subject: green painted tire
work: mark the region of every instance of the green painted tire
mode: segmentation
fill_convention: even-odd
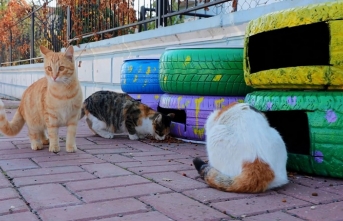
[[[159,79],[161,89],[167,93],[171,93],[189,95],[215,95],[236,96],[240,96],[252,91],[252,88],[247,86],[244,80],[243,71],[243,48],[169,48],[160,56],[160,64],[159,68],[160,72]]]
[[[343,92],[316,92],[276,91],[258,91],[250,93],[246,96],[245,101],[259,110],[265,112],[271,126],[276,128],[284,139],[288,152],[288,160],[287,165],[288,169],[318,175],[329,176],[343,178]],[[293,149],[295,140],[301,144],[308,136],[308,145],[301,145],[300,149]],[[303,114],[303,118],[294,119],[290,117],[284,117],[291,114]],[[280,124],[288,124],[288,133],[283,130],[287,125]],[[269,117],[273,115],[278,118],[274,121]]]
[[[246,84],[255,88],[314,89],[343,90],[343,37],[342,33],[343,25],[343,1],[332,1],[319,4],[312,4],[301,7],[288,9],[267,14],[256,19],[250,21],[246,28],[244,48],[244,73]]]

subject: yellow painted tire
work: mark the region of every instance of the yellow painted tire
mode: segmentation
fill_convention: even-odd
[[[249,22],[246,31],[244,50],[244,60],[243,65],[246,84],[255,88],[316,89],[326,89],[343,90],[343,34],[341,30],[343,29],[343,1],[336,1],[319,4],[315,4],[271,13]]]

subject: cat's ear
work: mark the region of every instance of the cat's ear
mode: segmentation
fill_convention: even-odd
[[[48,53],[52,51],[42,45],[40,45],[40,50],[42,55],[46,55]]]
[[[173,119],[175,116],[175,114],[174,113],[170,113],[166,116],[168,116]]]
[[[65,53],[65,57],[72,61],[73,60],[74,50],[72,45],[71,45],[66,49]]]
[[[154,122],[155,123],[157,124],[161,122],[162,118],[162,114],[158,114],[155,119]]]

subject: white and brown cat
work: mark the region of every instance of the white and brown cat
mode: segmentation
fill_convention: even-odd
[[[220,110],[217,110],[210,114],[205,124],[206,136],[206,145],[209,162],[207,164],[199,158],[194,158],[193,163],[200,175],[210,187],[229,192],[256,193],[284,185],[288,182],[286,167],[287,157],[287,153],[285,144],[279,133],[273,128],[269,124],[264,114],[245,103],[233,103]]]
[[[134,99],[125,93],[118,93],[111,91],[98,91],[89,96],[84,102],[83,105],[81,119],[85,114],[89,128],[96,134],[104,138],[114,138],[116,134],[128,134],[130,140],[136,140],[141,139],[151,134],[156,140],[164,140],[170,131],[171,120],[175,115],[172,113],[165,115],[152,109],[143,103]]]
[[[76,131],[83,99],[81,88],[75,69],[74,62],[74,50],[72,46],[69,46],[64,53],[60,52],[54,52],[40,45],[40,50],[44,57],[44,62],[45,76],[34,83],[26,89],[23,95],[18,109],[10,123],[7,119],[3,103],[0,99],[0,131],[7,136],[15,136],[20,132],[25,123],[27,124],[32,150],[42,149],[44,145],[49,144],[49,152],[60,152],[58,131],[60,127],[67,126],[66,152],[75,152],[77,148],[75,141]]]

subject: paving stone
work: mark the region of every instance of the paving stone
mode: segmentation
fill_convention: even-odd
[[[221,211],[226,211],[226,213],[234,217],[249,216],[261,214],[267,212],[273,212],[279,210],[291,209],[292,208],[311,205],[311,203],[300,200],[286,195],[278,194],[273,194],[269,195],[245,199],[241,199],[222,202],[214,203],[211,204],[213,207]]]
[[[132,214],[121,216],[123,217],[114,217],[102,219],[98,219],[95,221],[124,221],[122,220],[129,221],[150,221],[154,220],[159,221],[171,221],[173,220],[164,215],[156,211],[152,211],[152,212],[141,213],[130,215]]]
[[[17,198],[18,199],[11,199],[0,201],[0,216],[12,213],[24,212],[29,211],[29,209],[25,203],[21,200]],[[1,221],[1,216],[0,219]]]
[[[289,184],[279,189],[278,192],[281,193],[306,201],[316,204],[323,203],[332,202],[335,200],[343,200],[343,196],[332,193],[331,193],[317,189],[312,188],[292,183],[289,183]]]
[[[173,160],[161,160],[159,161],[146,161],[142,162],[140,161],[132,162],[128,162],[116,163],[116,165],[117,165],[124,168],[141,167],[158,166],[165,166],[176,165],[180,165],[182,164]]]
[[[187,148],[181,147],[179,148],[174,148],[173,151],[181,154],[190,156],[194,158],[195,157],[206,157],[207,155],[206,149],[205,147],[201,147],[193,148],[195,147]]]
[[[34,210],[40,210],[45,208],[49,208],[65,206],[74,205],[83,203],[79,200],[62,186],[63,185],[57,184],[44,184],[40,185],[29,186],[18,188],[21,194]]]
[[[159,173],[147,174],[144,176],[152,179],[156,182],[160,184],[178,192],[179,192],[192,189],[193,190],[199,188],[204,188],[208,187],[206,184],[199,182],[196,181],[187,177],[183,176],[180,174],[173,172],[166,172],[162,173]]]
[[[171,218],[179,221],[200,220],[219,220],[222,218],[229,218],[228,216],[211,208],[189,198],[181,194],[177,193],[172,193],[168,194],[162,194],[150,196],[141,197],[138,199],[152,206],[156,210],[165,215]]]
[[[76,173],[58,174],[48,175],[32,176],[28,177],[24,177],[14,178],[13,180],[14,184],[18,187],[30,185],[34,185],[52,183],[57,183],[73,181],[88,180],[97,178],[95,176],[87,172],[78,172]]]
[[[56,161],[63,161],[72,160],[83,159],[94,158],[91,154],[83,153],[70,153],[67,155],[56,155],[52,156],[36,157],[31,160],[35,161],[37,163],[47,162]]]
[[[104,163],[100,164],[96,164],[86,165],[82,166],[82,168],[100,178],[110,177],[115,176],[129,175],[132,174],[132,173],[126,170],[112,164],[108,163]]]
[[[0,201],[3,200],[18,198],[20,197],[18,193],[12,188],[4,188],[0,189]]]
[[[50,156],[54,154],[52,153],[47,152],[49,151],[39,150],[35,151],[30,148],[31,149],[26,149],[31,151],[30,152],[24,153],[12,154],[4,155],[0,156],[0,160],[20,159],[27,159],[35,157],[48,156]]]
[[[12,149],[16,149],[15,145],[10,142],[2,142],[0,138],[1,145],[0,146],[0,150],[2,151],[3,150]]]
[[[40,175],[45,175],[60,174],[67,173],[82,172],[85,171],[80,168],[81,167],[74,166],[64,166],[66,167],[47,168],[30,169],[24,170],[19,170],[11,171],[7,172],[7,175],[12,178],[23,177],[33,176]]]
[[[17,170],[22,169],[39,168],[35,163],[28,159],[13,159],[11,160],[0,160],[0,166],[4,171]]]
[[[133,148],[137,150],[144,151],[158,151],[163,149],[156,147],[152,145],[147,144],[140,142],[136,142],[138,143],[131,143],[125,144],[128,146]]]
[[[104,160],[112,163],[127,162],[138,161],[132,158],[127,157],[119,155],[120,154],[102,154],[100,155],[94,155],[97,157]]]
[[[248,217],[243,219],[243,221],[279,221],[302,221],[302,219],[297,218],[291,215],[287,214],[283,212],[273,212],[275,213],[270,213],[254,216]]]
[[[151,181],[142,177],[135,175],[131,175],[127,176],[124,176],[109,178],[98,179],[81,181],[71,182],[65,183],[66,187],[72,191],[75,192],[89,190],[101,189],[105,188],[116,187],[133,185],[138,184],[151,183]]]
[[[129,147],[124,144],[103,144],[101,145],[97,144],[94,144],[90,145],[83,145],[79,147],[80,149],[84,150],[88,150],[105,149],[119,149],[123,148],[134,149],[130,147]]]
[[[187,165],[181,164],[174,164],[174,165],[156,166],[141,167],[137,167],[129,168],[129,170],[134,172],[138,174],[142,174],[155,173],[172,171],[189,170],[191,167]]]
[[[147,151],[141,152],[125,153],[121,155],[133,157],[150,156],[165,155],[171,154],[175,154],[174,152],[170,151],[168,151],[160,149],[161,150],[155,151]]]
[[[10,155],[19,154],[28,153],[43,152],[41,151],[35,151],[30,148],[31,149],[23,149],[23,150],[15,148],[15,149],[0,150],[0,154],[1,156],[6,155]],[[53,153],[49,153],[52,155],[53,155]],[[2,143],[1,144],[2,146]]]
[[[178,154],[169,154],[165,155],[151,156],[136,157],[134,157],[132,158],[140,161],[146,161],[163,160],[172,160],[184,158],[189,158],[189,156]]]
[[[190,170],[184,170],[178,171],[176,172],[182,175],[185,175],[190,178],[197,180],[199,182],[205,183],[205,181],[204,180],[200,178],[199,174],[195,168]]]
[[[39,216],[45,221],[59,221],[82,220],[87,220],[105,218],[118,215],[123,215],[131,213],[145,212],[148,211],[146,205],[139,201],[131,198],[132,199],[123,199],[119,200],[96,203],[87,204],[74,206],[70,206],[61,208],[56,208],[38,211]]]
[[[314,177],[297,175],[297,176],[290,177],[290,181],[295,183],[310,187],[316,188],[321,187],[326,187],[339,185],[343,185],[343,180],[341,179],[324,178],[320,177]]]
[[[94,149],[90,149],[84,150],[88,153],[93,154],[111,154],[124,153],[128,153],[137,152],[139,151],[129,147],[124,147],[112,149],[108,148],[107,149],[105,148],[103,149],[99,147],[99,148]]]
[[[39,218],[38,220],[37,216],[30,212],[20,212],[22,213],[17,213],[1,216],[0,219],[2,221],[39,221]]]
[[[97,158],[95,157],[91,157],[93,158],[79,159],[67,160],[55,161],[47,162],[43,162],[37,163],[42,167],[51,167],[68,166],[78,166],[91,164],[98,163],[103,163],[106,161]]]
[[[3,175],[0,173],[0,188],[8,187],[12,186],[8,179]]]
[[[333,186],[320,188],[320,190],[322,190],[328,192],[334,193],[336,194],[343,195],[343,185],[338,185],[340,186]]]
[[[136,197],[153,194],[157,194],[164,193],[172,191],[171,190],[154,183],[146,183],[148,184],[133,185],[121,187],[111,188],[102,189],[78,192],[77,195],[81,197],[84,201],[88,203],[93,202],[98,202],[108,200],[127,198],[132,197]]]
[[[343,216],[343,202],[334,202],[336,203],[332,203],[324,205],[320,205],[308,207],[301,208],[287,211],[287,213],[293,214],[298,216],[298,217],[306,220],[317,221],[341,221]]]
[[[216,189],[212,188],[204,188],[200,189],[192,190],[185,191],[182,193],[188,196],[201,202],[207,203],[210,202],[215,202],[227,200],[233,200],[245,198],[250,198],[262,195],[275,194],[275,192],[274,191],[270,191],[265,193],[257,194],[239,193],[235,193],[220,191]]]

